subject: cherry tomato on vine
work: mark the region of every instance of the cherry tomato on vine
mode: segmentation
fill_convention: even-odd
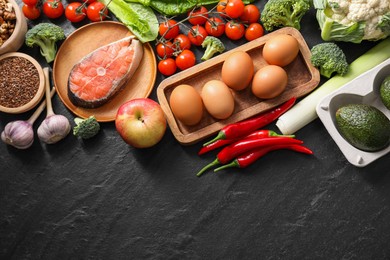
[[[65,9],[65,15],[68,20],[73,23],[79,22],[85,19],[86,15],[86,8],[82,3],[78,2],[72,2],[67,5]]]
[[[232,20],[226,23],[225,29],[225,33],[228,38],[232,40],[238,40],[242,38],[244,36],[245,32],[245,26],[242,24]]]
[[[207,8],[203,6],[198,6],[200,7],[196,7],[192,10],[187,13],[187,15],[189,18],[189,23],[191,23],[193,25],[202,25],[206,23],[208,16],[208,12]]]
[[[224,34],[225,30],[225,24],[222,19],[221,19],[217,17],[212,17],[206,22],[205,27],[206,30],[209,35],[213,36],[218,37]]]
[[[173,43],[176,48],[177,49],[181,50],[190,49],[191,47],[191,42],[188,36],[184,34],[180,34],[174,38]]]
[[[90,21],[95,22],[102,21],[106,19],[108,15],[108,9],[107,9],[105,4],[101,2],[94,2],[90,4],[89,4],[87,8],[87,16]]]
[[[251,41],[260,37],[263,36],[264,32],[264,30],[261,24],[259,23],[252,23],[246,28],[245,33],[245,38],[249,41]]]
[[[220,16],[222,17],[226,17],[226,12],[225,10],[227,3],[228,0],[220,0],[217,5],[217,8],[216,9]]]
[[[196,57],[194,53],[190,50],[183,50],[176,58],[175,63],[176,61],[176,65],[179,69],[184,70],[189,68],[195,65],[196,61]]]
[[[23,0],[22,2],[26,5],[32,7],[37,5],[38,4],[38,0]]]
[[[231,18],[239,18],[244,12],[245,4],[241,1],[243,0],[228,0],[225,9],[226,14]]]
[[[159,28],[159,35],[165,38],[166,39],[172,39],[176,37],[179,33],[180,31],[178,23],[175,20],[171,19],[160,23]]]
[[[198,46],[199,46],[203,43],[204,39],[208,36],[208,34],[206,30],[203,26],[197,25],[196,26],[192,26],[188,33],[188,37],[193,45]]]
[[[245,6],[243,14],[239,17],[241,21],[247,22],[249,24],[259,22],[260,16],[260,12],[256,5],[250,4],[249,4]]]
[[[59,18],[64,12],[64,7],[61,1],[62,0],[45,0],[42,7],[43,12],[48,18],[53,19]]]
[[[35,20],[36,19],[40,16],[41,12],[39,8],[36,6],[29,6],[25,4],[22,7],[22,11],[25,17],[31,20]]]
[[[159,72],[164,75],[167,76],[173,75],[176,72],[177,68],[175,61],[173,58],[166,58],[168,59],[164,59],[160,61],[159,60],[158,66]]]
[[[161,58],[165,59],[166,58],[172,57],[172,56],[174,52],[174,46],[172,42],[168,41],[166,42],[161,42],[157,44],[156,49],[157,55]]]

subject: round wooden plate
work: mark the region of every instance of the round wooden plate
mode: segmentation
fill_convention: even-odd
[[[67,85],[70,72],[73,66],[82,58],[91,52],[102,46],[123,38],[132,34],[126,26],[121,23],[112,21],[104,21],[97,23],[92,23],[84,26],[78,29],[68,36],[59,49],[56,56],[53,67],[53,79],[58,95],[67,108],[79,117],[86,118],[94,114],[98,122],[109,122],[115,120],[116,114],[119,107],[125,102],[131,99],[148,97],[153,89],[155,83],[157,70],[156,59],[152,48],[149,43],[144,43],[144,54],[141,62],[137,70],[123,90],[102,106],[94,109],[88,109],[76,106],[69,100]]]

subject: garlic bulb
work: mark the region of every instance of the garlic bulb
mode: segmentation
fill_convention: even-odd
[[[2,141],[19,149],[26,149],[30,147],[33,143],[34,139],[34,133],[32,125],[29,121],[17,120],[18,121],[13,121],[9,123],[5,126],[4,130],[1,134],[1,137]]]
[[[45,76],[46,99],[47,109],[47,115],[45,119],[38,128],[37,133],[40,140],[48,144],[53,144],[61,140],[67,136],[71,130],[71,126],[69,120],[65,116],[61,115],[56,115],[53,110],[51,101],[50,92],[49,67],[43,69]]]
[[[61,115],[56,115],[52,114],[54,115],[49,115],[41,124],[38,128],[37,131],[38,136],[40,140],[48,144],[52,144],[57,142],[63,139],[70,132],[71,128],[69,121],[65,116]]]
[[[1,134],[1,140],[5,143],[13,146],[19,149],[26,149],[30,147],[33,143],[34,139],[33,125],[36,120],[42,112],[46,105],[46,101],[44,100],[31,116],[28,120],[24,121],[22,120],[12,121],[7,124]],[[53,96],[55,92],[55,89],[53,89],[50,94],[50,96]]]

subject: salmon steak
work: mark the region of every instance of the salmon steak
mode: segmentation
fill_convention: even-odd
[[[98,48],[84,57],[77,63],[71,69],[68,81],[68,96],[71,102],[76,106],[87,108],[96,108],[101,106],[108,102],[113,97],[125,87],[140,65],[143,55],[143,46],[141,42],[133,36],[129,36]]]

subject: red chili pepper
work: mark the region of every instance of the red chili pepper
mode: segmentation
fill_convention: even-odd
[[[198,155],[201,155],[221,147],[241,140],[241,138],[237,138],[233,139],[220,139],[207,145],[202,147],[198,153]],[[262,129],[254,132],[250,134],[243,138],[250,138],[254,139],[256,138],[258,139],[268,137],[294,137],[294,135],[283,135],[277,134],[275,131]]]
[[[214,161],[207,165],[196,174],[199,176],[212,167],[221,164],[225,164],[236,158],[238,156],[242,154],[251,150],[266,146],[274,145],[287,144],[301,144],[304,142],[295,138],[285,137],[267,137],[269,138],[255,139],[245,139],[241,141],[231,144],[225,147],[217,154],[217,158]]]
[[[261,114],[250,119],[238,122],[239,123],[230,124],[221,129],[215,138],[204,144],[205,147],[209,144],[221,139],[233,139],[237,138],[242,137],[249,134],[255,130],[263,127],[275,120],[289,109],[295,104],[296,98],[292,97],[282,105],[268,112]]]
[[[283,149],[287,149],[302,153],[309,154],[313,154],[312,150],[302,145],[296,144],[280,144],[282,145],[277,145],[262,147],[261,148],[256,150],[250,151],[239,156],[231,162],[215,169],[214,172],[216,172],[223,169],[234,167],[241,168],[245,168],[247,167],[256,161],[263,156],[272,151],[277,150]]]

